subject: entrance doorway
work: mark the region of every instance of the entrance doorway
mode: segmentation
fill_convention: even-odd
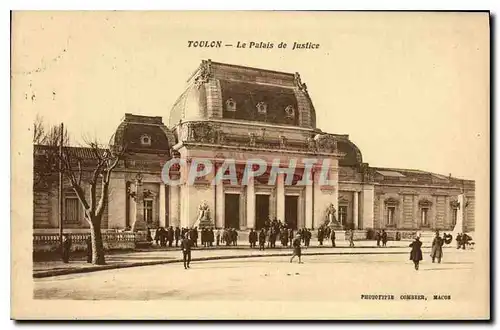
[[[255,229],[259,230],[265,226],[266,219],[267,221],[269,217],[269,195],[256,195],[255,225]]]
[[[298,219],[298,196],[285,196],[285,219],[289,226],[294,229],[297,229]]]
[[[224,225],[227,229],[228,227],[240,230],[240,218],[239,220],[240,212],[240,194],[225,194],[225,202]]]

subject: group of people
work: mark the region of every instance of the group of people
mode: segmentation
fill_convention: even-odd
[[[464,233],[459,233],[456,238],[457,248],[458,249],[465,249],[468,244],[472,241],[472,237]]]
[[[380,243],[382,240],[382,246],[385,247],[386,247],[388,239],[387,232],[386,234],[385,230],[380,231],[376,232],[375,237],[377,243],[377,247],[380,247]]]
[[[432,242],[431,251],[430,256],[433,264],[436,260],[440,264],[443,257],[443,244],[452,242],[449,239],[450,235],[445,233],[441,238],[439,231],[436,231],[435,236]],[[412,260],[414,264],[415,270],[419,270],[419,262],[423,260],[423,256],[421,248],[423,243],[420,240],[420,235],[417,235],[414,240],[409,246],[412,248],[410,254],[410,260]]]
[[[267,248],[276,248],[276,242],[279,238],[282,248],[283,247],[293,246],[293,241],[296,236],[293,228],[287,228],[283,225],[279,226],[266,228],[262,228],[258,232],[252,229],[249,234],[249,242],[251,248],[255,248],[258,242],[259,246],[259,250],[264,250],[267,242]],[[310,230],[306,228],[300,228],[296,234],[300,236],[300,239],[304,244],[307,248],[310,244],[310,241],[312,237],[312,234]]]

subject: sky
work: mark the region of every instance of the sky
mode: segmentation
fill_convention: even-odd
[[[420,169],[475,180],[480,172],[489,171],[489,35],[488,16],[480,13],[411,13],[257,12],[209,13],[189,12],[47,12],[14,13],[12,24],[12,110],[21,119],[13,124],[13,135],[27,133],[36,115],[42,116],[48,124],[65,123],[74,141],[81,141],[83,137],[96,137],[103,141],[109,140],[125,113],[159,116],[167,123],[170,109],[185,87],[186,81],[203,59],[287,72],[299,72],[308,89],[316,110],[317,126],[325,132],[345,134],[360,148],[364,161],[373,166]],[[234,45],[238,42],[273,42],[274,49],[202,48],[187,47],[190,40],[220,40]],[[291,50],[293,42],[320,44],[318,49]],[[288,43],[286,49],[276,48],[280,42]]]

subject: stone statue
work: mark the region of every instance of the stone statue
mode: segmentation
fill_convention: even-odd
[[[326,225],[328,224],[333,225],[336,221],[336,215],[335,217],[336,210],[333,204],[334,203],[330,203],[326,211],[326,219],[325,223]]]
[[[197,223],[201,223],[205,221],[209,221],[210,220],[209,207],[206,201],[204,201],[200,204],[199,209],[199,211],[197,221]]]

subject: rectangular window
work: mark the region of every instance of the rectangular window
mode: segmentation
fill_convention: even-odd
[[[427,226],[428,224],[428,208],[422,208],[421,211],[421,223],[423,226]]]
[[[394,215],[395,217],[395,207],[388,207],[387,210],[387,224],[389,225],[393,225],[395,222]]]
[[[67,197],[65,200],[65,207],[64,211],[65,221],[67,223],[79,223],[79,216],[78,207],[79,203],[78,198],[74,197]]]
[[[457,208],[453,208],[452,211],[452,225],[455,226],[457,222],[458,213],[458,209]]]
[[[339,221],[341,225],[344,225],[346,223],[347,219],[347,206],[339,206]]]
[[[145,199],[144,202],[144,220],[146,223],[147,224],[152,224],[153,220],[153,213],[152,215],[153,207],[153,201],[150,199]]]

